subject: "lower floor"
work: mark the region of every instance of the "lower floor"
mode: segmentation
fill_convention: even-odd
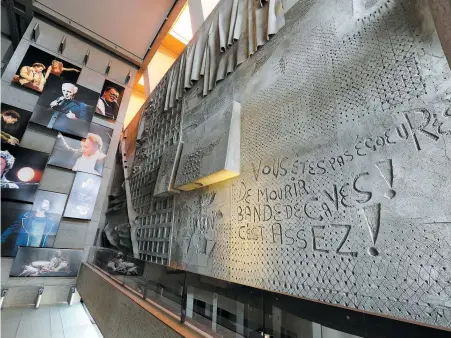
[[[1,338],[103,338],[102,334],[94,323],[85,306],[81,303],[70,305],[66,304],[56,305],[41,305],[38,309],[32,308],[5,308],[1,310]]]

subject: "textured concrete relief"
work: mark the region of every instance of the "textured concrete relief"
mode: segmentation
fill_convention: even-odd
[[[175,196],[177,209],[174,216],[174,226],[172,246],[171,261],[172,266],[190,270],[195,270],[201,273],[209,274],[213,271],[215,276],[224,279],[228,278],[228,271],[230,252],[226,236],[230,231],[230,215],[231,187],[228,182],[216,184],[213,190],[207,187],[193,192],[188,193],[182,191],[179,196]]]
[[[258,48],[264,45],[285,23],[283,6],[281,0],[267,0],[263,1],[247,0],[231,0],[229,1],[221,1],[208,17],[169,72],[168,77],[165,105],[165,110],[174,107],[177,101],[183,97],[186,89],[192,88],[194,83],[202,79],[202,95],[206,96],[212,89],[238,66],[256,52]]]
[[[176,230],[174,234],[172,264],[184,266],[189,270],[257,287],[412,321],[451,328],[451,197],[448,190],[451,185],[451,72],[439,42],[426,4],[420,1],[300,1],[286,14],[286,23],[279,34],[210,93],[227,92],[229,86],[235,86],[234,99],[241,101],[241,170],[239,178],[193,192],[183,192],[176,200],[176,216]],[[230,213],[220,211],[224,219],[216,233],[200,230],[202,215],[216,214],[218,208],[207,203],[201,206],[200,195],[230,195]],[[204,244],[195,246],[190,240],[203,237],[215,245],[209,255]],[[189,110],[209,109],[209,104],[193,98]],[[187,221],[190,214],[198,219]]]
[[[207,120],[191,131],[187,132],[184,138],[184,144],[175,182],[175,187],[180,190],[192,190],[219,182],[235,176],[239,175],[240,165],[240,105],[236,102],[232,102]]]
[[[154,196],[159,197],[164,197],[169,195],[178,193],[179,191],[174,188],[174,181],[180,158],[183,143],[181,142],[171,146],[163,153],[156,183],[155,185]]]

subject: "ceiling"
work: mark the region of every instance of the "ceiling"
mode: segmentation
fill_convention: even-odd
[[[176,0],[126,0],[79,0],[75,1],[63,0],[35,0],[34,6],[39,5],[41,9],[45,10],[47,15],[66,18],[69,22],[80,26],[90,33],[92,33],[92,37],[95,41],[96,36],[122,49],[140,59],[144,60],[147,52],[163,23],[168,15]]]

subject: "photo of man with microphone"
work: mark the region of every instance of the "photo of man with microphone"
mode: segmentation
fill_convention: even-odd
[[[99,98],[99,93],[77,84],[72,83],[51,74],[49,74],[48,82],[35,107],[30,121],[61,132],[83,138],[87,136],[96,105]]]
[[[100,115],[104,116],[110,119],[116,120],[120,105],[120,100],[121,100],[124,89],[108,81],[105,81],[104,88],[102,91],[102,94],[97,103],[96,109],[96,113]]]

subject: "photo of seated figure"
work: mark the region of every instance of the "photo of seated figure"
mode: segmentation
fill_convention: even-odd
[[[29,66],[22,66],[20,69],[19,74],[13,77],[13,82],[42,93],[46,80],[43,71],[47,68],[41,63],[36,62]]]
[[[124,92],[124,88],[110,81],[106,80],[101,92],[101,96],[97,103],[96,109],[96,113],[109,119],[116,120],[119,110],[122,98]]]
[[[89,129],[90,123],[93,117],[95,106],[100,94],[80,85],[68,82],[51,74],[50,73],[46,87],[38,101],[30,121],[65,133],[81,137],[86,137]]]
[[[77,276],[80,266],[84,250],[61,249],[26,247],[20,247],[14,261],[10,273],[10,277],[73,277]]]
[[[30,46],[27,51],[12,80],[12,82],[40,93],[43,92],[50,74],[64,78],[69,82],[76,83],[80,72],[82,68],[77,67],[66,61],[61,60],[55,56],[33,46]]]
[[[97,175],[102,175],[108,150],[112,135],[113,129],[92,123],[87,137],[81,140],[65,136],[59,133],[49,160],[48,164],[76,171],[80,171]]]
[[[11,145],[19,145],[20,141],[22,137],[25,132],[27,125],[32,113],[28,111],[21,109],[17,108],[13,106],[2,103],[1,106],[1,138],[2,142],[7,143]]]

